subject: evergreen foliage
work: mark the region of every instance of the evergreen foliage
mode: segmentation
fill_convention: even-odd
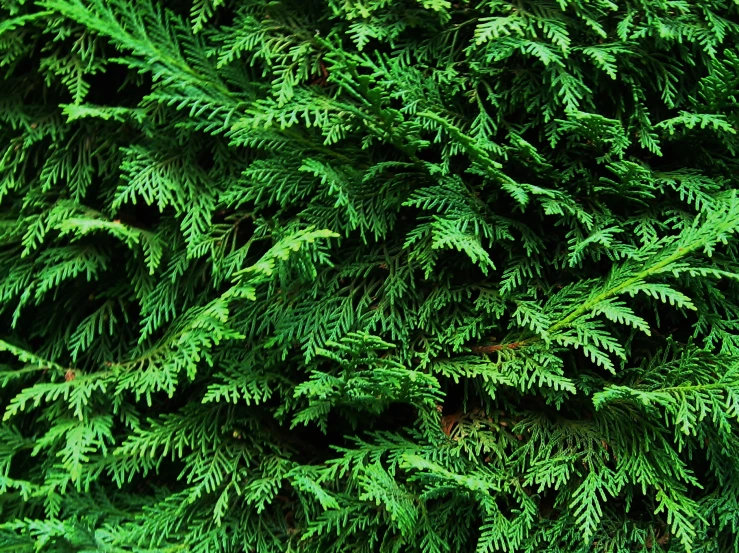
[[[730,0],[1,0],[0,5],[0,351],[0,552],[196,553],[723,552],[739,551],[739,196],[739,6]]]

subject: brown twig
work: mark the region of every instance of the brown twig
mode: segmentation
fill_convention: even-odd
[[[525,342],[511,342],[513,343],[491,345],[483,346],[481,345],[472,347],[471,350],[476,353],[485,353],[483,354],[491,353],[497,351],[512,349],[517,349],[525,345]]]

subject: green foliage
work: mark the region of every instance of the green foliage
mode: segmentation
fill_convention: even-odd
[[[0,551],[59,553],[496,552],[715,553],[739,550],[739,196],[739,54],[739,7],[729,0],[251,0],[2,0],[0,9],[0,318]]]

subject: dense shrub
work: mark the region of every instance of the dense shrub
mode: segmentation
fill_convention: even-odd
[[[2,0],[0,30],[0,382],[4,417],[0,432],[0,550],[18,552],[586,552],[726,552],[739,550],[739,318],[738,183],[739,7],[727,0],[139,0]]]

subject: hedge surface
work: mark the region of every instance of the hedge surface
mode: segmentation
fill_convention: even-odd
[[[739,197],[739,6],[728,0],[1,0],[0,6],[0,358],[0,550],[22,553],[523,552],[727,552],[739,550]]]

